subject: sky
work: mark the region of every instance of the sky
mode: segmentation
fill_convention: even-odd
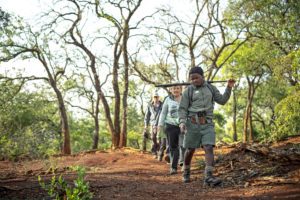
[[[0,0],[0,7],[5,11],[18,15],[22,17],[30,24],[34,24],[35,19],[42,10],[46,10],[51,4],[52,0]],[[144,16],[153,12],[156,7],[161,7],[162,2],[164,5],[168,5],[178,14],[184,14],[187,18],[188,12],[187,12],[194,4],[192,0],[144,0],[141,5],[136,14]],[[39,63],[36,61],[15,61],[11,63],[4,63],[0,64],[0,73],[7,72],[11,65],[16,66],[29,66],[24,68],[23,74],[39,76],[44,76],[46,71],[41,67],[37,66]],[[12,70],[11,73],[15,73]],[[222,1],[226,2],[225,0]],[[23,62],[20,64],[18,63]],[[10,75],[10,73],[7,74]]]
[[[28,19],[32,17],[40,11],[42,7],[40,0],[0,0],[0,8],[1,6],[3,10],[8,11]],[[46,2],[45,0],[41,0],[41,1]]]
[[[3,10],[16,15],[23,17],[25,21],[26,21],[30,24],[34,24],[36,18],[40,13],[41,11],[48,10],[47,8],[51,5],[52,0],[0,0],[0,6]],[[170,6],[178,13],[187,13],[183,11],[189,9],[188,5],[192,4],[190,0],[148,0],[144,0],[141,5],[138,11],[135,15],[145,16],[146,14],[150,14],[154,12],[155,8],[160,7],[162,3]],[[38,76],[45,76],[45,71],[42,67],[36,66],[40,63],[36,60],[34,61],[30,60],[22,61],[18,60],[14,61],[0,64],[0,73],[4,73],[12,76],[17,70],[10,70],[12,66],[22,66],[22,73],[29,76],[33,75]],[[148,58],[151,59],[150,55]]]
[[[21,17],[30,24],[35,24],[35,18],[39,15],[42,10],[46,10],[51,4],[52,0],[0,0],[0,7],[5,11]],[[4,74],[10,77],[14,77],[16,73],[21,73],[25,76],[30,76],[34,75],[35,76],[42,77],[46,75],[44,68],[39,66],[41,64],[36,60],[23,60],[19,59],[9,62],[0,64],[0,73]],[[144,0],[141,5],[141,6],[138,10],[140,14],[151,13],[153,12],[154,8],[160,6],[161,0]],[[164,0],[164,4],[172,1],[172,4],[180,10],[185,5],[179,5],[183,2],[180,0]],[[35,90],[35,88],[32,88],[30,84],[26,89],[29,90]]]
[[[51,5],[51,0],[0,0],[0,8],[1,6],[3,10],[6,10],[12,12],[25,18],[29,19],[39,13],[42,9],[48,7],[46,6]],[[163,1],[163,4],[171,5],[173,8],[179,12],[186,9],[187,7],[191,5],[191,1],[189,0],[144,0],[142,3],[141,7],[142,13],[144,13],[150,11],[154,8],[161,5]]]

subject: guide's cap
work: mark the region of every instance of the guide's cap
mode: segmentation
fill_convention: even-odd
[[[152,96],[155,97],[159,97],[159,95],[157,91],[155,91]]]

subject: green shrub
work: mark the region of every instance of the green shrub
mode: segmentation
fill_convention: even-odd
[[[295,135],[300,133],[300,102],[300,91],[298,91],[293,94],[285,98],[276,105],[275,109],[275,113],[276,117],[275,122],[276,126],[273,131],[273,136],[275,140],[281,139],[290,135]]]
[[[51,178],[51,182],[48,184],[46,184],[42,181],[40,175],[38,178],[40,184],[43,189],[47,191],[51,198],[55,198],[57,200],[61,200],[65,199],[72,200],[88,200],[92,199],[93,195],[92,194],[89,190],[89,183],[84,181],[85,173],[85,169],[77,166],[78,167],[74,167],[74,170],[77,171],[78,176],[76,180],[74,180],[74,186],[72,186],[66,182],[62,176],[61,174],[57,179],[56,175],[55,175]]]

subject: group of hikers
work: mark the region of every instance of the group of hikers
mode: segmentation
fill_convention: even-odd
[[[204,184],[212,187],[220,185],[223,181],[213,175],[214,163],[214,149],[216,137],[215,134],[213,118],[214,102],[223,105],[229,100],[235,81],[231,79],[227,81],[227,87],[222,95],[216,87],[205,81],[203,69],[200,67],[192,67],[189,72],[190,85],[183,90],[181,85],[177,85],[170,87],[169,94],[162,103],[157,92],[153,93],[153,101],[149,104],[145,113],[144,124],[144,139],[151,138],[152,144],[151,151],[155,158],[161,161],[165,158],[170,167],[170,175],[177,174],[179,164],[183,175],[183,182],[187,183],[191,181],[190,177],[191,161],[194,153],[196,149],[202,147],[205,153],[205,159]],[[150,137],[147,133],[150,126]],[[164,157],[164,152],[167,155]]]

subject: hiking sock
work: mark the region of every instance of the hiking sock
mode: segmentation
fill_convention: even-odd
[[[211,175],[212,175],[214,167],[212,166],[206,166],[205,168],[204,175],[205,173],[205,178]]]
[[[186,183],[190,182],[190,165],[184,165],[183,168],[183,182]]]

